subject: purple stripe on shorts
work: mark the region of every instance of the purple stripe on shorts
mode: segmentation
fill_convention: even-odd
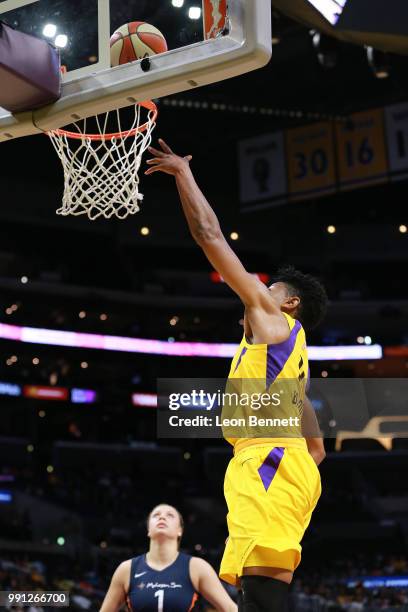
[[[301,324],[296,320],[295,324],[291,331],[289,338],[281,343],[273,345],[268,345],[267,352],[266,376],[268,388],[272,384],[283,369],[295,346],[297,336],[301,328]]]
[[[266,491],[267,491],[272,482],[273,478],[274,478],[284,454],[284,448],[280,447],[275,447],[268,455],[261,466],[258,470],[260,476]]]

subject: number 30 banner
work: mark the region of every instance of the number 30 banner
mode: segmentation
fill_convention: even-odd
[[[333,132],[332,124],[325,122],[289,130],[286,133],[287,169],[290,200],[294,200],[312,196],[326,195],[336,190],[336,177]]]

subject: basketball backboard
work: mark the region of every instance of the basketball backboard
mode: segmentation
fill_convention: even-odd
[[[71,122],[74,115],[84,117],[146,99],[157,98],[236,76],[262,66],[269,61],[271,53],[271,0],[151,0],[0,0],[0,18],[18,30],[47,39],[61,49],[61,64],[65,67],[61,99],[44,109],[14,116],[0,108],[0,139],[3,140],[56,128]],[[152,24],[162,32],[167,41],[168,52],[151,57],[150,66],[142,65],[141,60],[111,68],[109,38],[117,28],[132,21],[142,21]]]

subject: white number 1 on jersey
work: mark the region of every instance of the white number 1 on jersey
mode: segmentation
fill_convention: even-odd
[[[163,612],[164,608],[163,603],[164,605],[164,590],[157,590],[159,591],[155,591],[154,596],[157,597],[158,597],[158,612]]]

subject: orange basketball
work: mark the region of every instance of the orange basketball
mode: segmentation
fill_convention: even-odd
[[[164,52],[168,50],[167,43],[162,33],[154,26],[148,23],[139,21],[135,21],[122,26],[115,31],[110,40],[111,56],[111,67],[141,59],[146,57]]]

